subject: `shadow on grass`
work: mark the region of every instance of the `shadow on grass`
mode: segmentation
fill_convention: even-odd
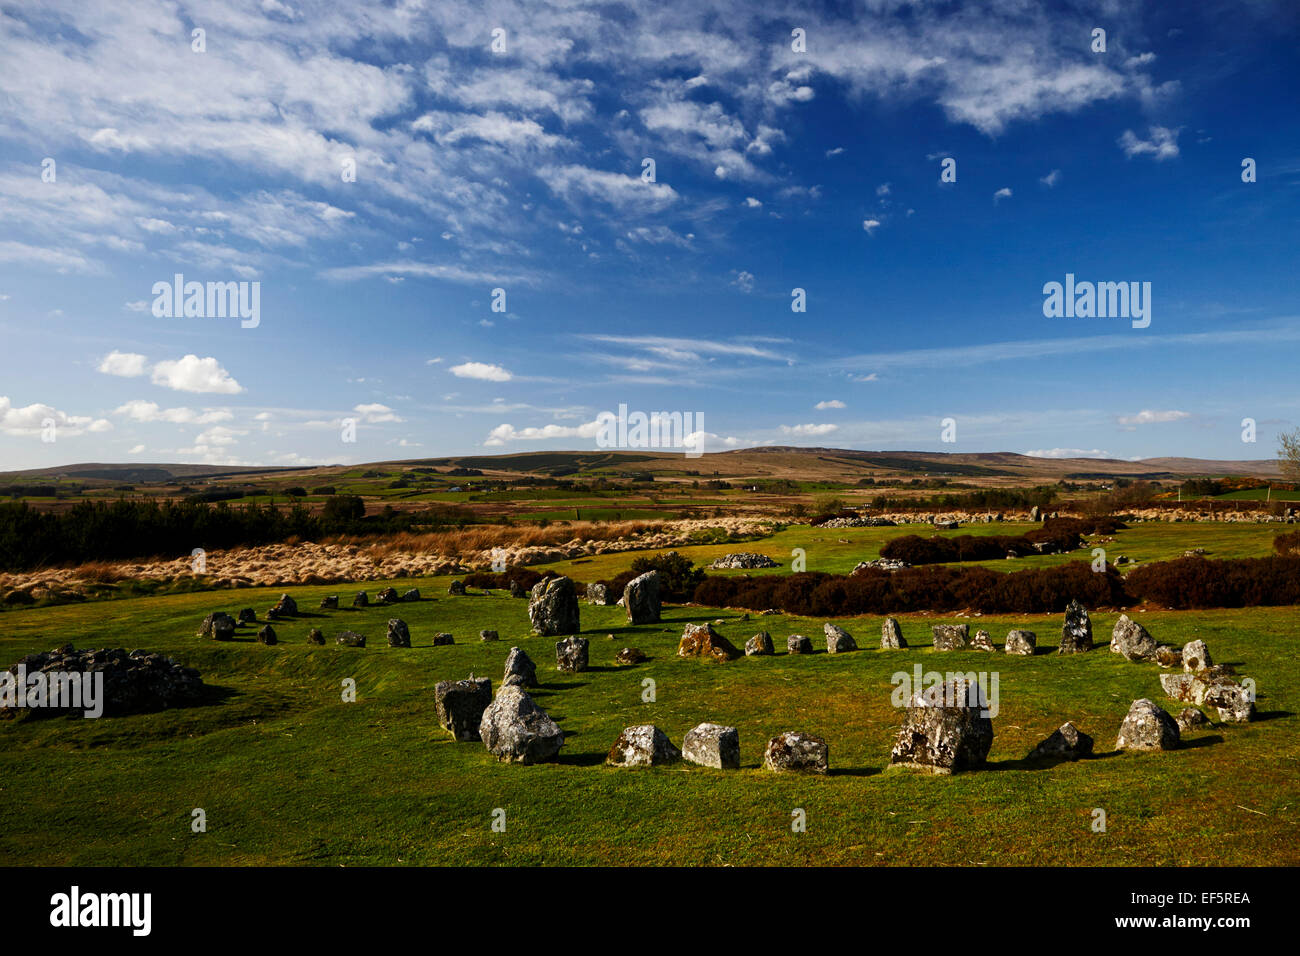
[[[882,768],[868,767],[856,767],[854,768],[830,768],[827,775],[833,777],[850,777],[863,778],[883,774]],[[761,764],[757,766],[761,769]]]
[[[1048,758],[1044,757],[1032,759],[1028,757],[988,762],[982,769],[996,771],[1029,771],[1051,769],[1062,764],[1091,762],[1121,756],[1122,751],[1109,751],[1107,752],[1095,752],[1090,756],[1074,760],[1065,757],[1057,758]]]
[[[1280,710],[1274,711],[1257,711],[1252,722],[1260,722],[1296,716],[1293,712]]]
[[[562,749],[553,762],[562,765],[587,767],[603,765],[606,758],[605,754],[577,753],[565,754]],[[566,730],[565,734],[566,742],[572,736],[578,736]]]

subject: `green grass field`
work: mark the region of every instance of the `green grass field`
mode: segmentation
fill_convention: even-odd
[[[279,589],[176,594],[5,613],[0,662],[61,644],[156,649],[198,669],[217,694],[204,706],[121,718],[0,721],[0,861],[6,864],[141,865],[258,864],[665,864],[698,865],[974,864],[1191,865],[1300,863],[1300,681],[1294,608],[1139,614],[1158,640],[1179,643],[1202,637],[1214,656],[1258,681],[1260,721],[1187,735],[1184,750],[1154,754],[1113,754],[1115,734],[1131,700],[1149,696],[1174,713],[1182,706],[1162,698],[1156,666],[1128,663],[1105,648],[1116,613],[1093,614],[1099,649],[1087,655],[1022,657],[930,650],[928,624],[942,617],[902,616],[909,651],[877,651],[880,618],[842,619],[864,650],[838,656],[747,658],[721,665],[675,657],[683,624],[723,618],[719,630],[737,645],[761,628],[771,632],[780,652],[789,633],[806,633],[822,649],[821,621],[669,606],[662,624],[628,628],[620,608],[582,607],[583,633],[591,639],[590,670],[571,676],[554,671],[554,640],[529,636],[525,602],[504,593],[450,597],[445,578],[390,583],[421,588],[427,600],[395,607],[316,612],[320,597],[338,592],[346,605],[357,586],[293,588],[304,616],[274,625],[282,644],[262,647],[245,627],[240,642],[219,644],[193,636],[205,612],[252,606],[261,618]],[[999,672],[999,709],[988,769],[946,778],[883,772],[901,715],[891,704],[891,675],[918,665],[927,670]],[[558,763],[530,767],[498,764],[479,743],[455,743],[437,724],[432,691],[437,680],[487,675],[496,691],[510,646],[523,646],[539,666],[537,700],[567,732]],[[602,765],[622,727],[655,722],[679,747],[687,729],[706,720],[740,729],[742,770],[721,772],[691,765],[630,771]],[[824,779],[773,774],[759,768],[766,739],[789,729],[819,734],[829,742],[832,773]],[[1068,718],[1097,739],[1095,760],[1035,769],[1020,762],[1031,747]],[[1059,616],[971,618],[1000,644],[1010,627],[1030,627],[1051,650],[1059,637]],[[366,649],[306,646],[306,631],[361,630],[371,641]],[[415,647],[394,650],[384,645],[385,620],[393,615],[409,622]],[[616,668],[613,656],[627,644],[651,656],[642,666]],[[206,811],[207,833],[190,832],[192,809]],[[356,679],[357,703],[341,701],[343,679]],[[433,633],[454,632],[458,645],[433,648]],[[1107,811],[1106,833],[1091,830],[1094,807]],[[791,812],[806,811],[807,832],[791,832]],[[501,633],[500,643],[479,643],[478,630],[491,627]],[[491,829],[496,808],[505,810],[506,832]],[[1218,548],[1241,547],[1225,526]],[[642,700],[645,679],[655,681],[655,702]]]

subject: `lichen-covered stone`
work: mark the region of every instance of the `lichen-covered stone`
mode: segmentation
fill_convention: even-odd
[[[376,596],[376,602],[381,605],[387,605],[399,602],[399,595],[395,588],[391,587],[387,587],[380,590]]]
[[[638,648],[632,647],[624,647],[618,653],[615,658],[615,664],[622,666],[628,666],[643,662],[647,660],[647,656]]]
[[[585,638],[570,636],[556,643],[556,660],[557,670],[566,673],[574,673],[585,671],[588,665],[588,659],[589,641]]]
[[[792,655],[808,655],[813,653],[813,646],[810,638],[803,635],[796,634],[788,636],[787,641],[787,652]]]
[[[765,656],[774,654],[774,646],[770,634],[764,630],[747,639],[744,649],[745,656]]]
[[[435,634],[433,642],[433,646],[447,646],[455,644],[454,636],[450,633],[444,632],[440,632]]]
[[[827,623],[823,625],[826,640],[827,654],[833,654],[842,653],[857,650],[856,642],[848,631],[832,623]]]
[[[306,640],[309,645],[323,646],[325,643],[325,639],[321,630],[317,628],[310,629]]]
[[[351,605],[355,608],[361,608],[368,607],[370,602],[369,597],[366,591],[359,591],[354,597]]]
[[[1177,646],[1165,644],[1158,644],[1153,655],[1154,660],[1161,668],[1169,668],[1180,667],[1182,663],[1182,649]]]
[[[205,616],[197,636],[220,641],[228,641],[233,640],[237,624],[235,619],[225,612],[214,612]]]
[[[266,624],[258,631],[257,638],[259,642],[268,645],[273,645],[277,644],[277,637],[276,633],[270,624]]]
[[[968,649],[986,652],[994,652],[995,648],[990,633],[986,630],[977,630],[975,634],[971,639],[968,645]]]
[[[492,700],[489,678],[475,678],[472,674],[468,679],[457,681],[440,681],[435,686],[435,703],[439,723],[458,741],[476,741],[480,739],[480,725],[485,711]]]
[[[653,570],[634,578],[625,585],[623,596],[628,623],[634,625],[660,622],[662,608],[660,596],[661,585],[659,573]]]
[[[563,744],[564,734],[555,722],[537,705],[523,688],[515,685],[502,688],[483,713],[479,728],[480,737],[487,748],[501,761],[525,764],[533,764],[553,759]]]
[[[407,602],[419,602],[421,599],[421,595],[418,588],[412,588],[403,593],[402,597],[402,601]]]
[[[1253,692],[1243,684],[1224,678],[1217,678],[1210,683],[1203,697],[1204,704],[1215,707],[1221,721],[1227,723],[1245,723],[1253,720],[1256,713]]]
[[[551,577],[538,582],[532,589],[528,610],[529,617],[534,630],[541,636],[557,636],[575,634],[580,631],[579,607],[574,583],[569,577]]]
[[[884,649],[904,649],[908,647],[907,643],[902,634],[899,622],[895,618],[887,617],[882,624],[880,647]]]
[[[770,739],[765,749],[763,768],[777,772],[791,772],[825,774],[829,771],[829,752],[827,744],[822,738],[798,732],[786,732]]]
[[[1177,724],[1169,714],[1149,699],[1134,700],[1120,728],[1116,743],[1116,750],[1148,751],[1177,749],[1180,742],[1180,732]]]
[[[1182,662],[1184,673],[1195,674],[1212,666],[1213,662],[1204,641],[1195,639],[1184,646],[1182,652]]]
[[[1022,656],[1034,656],[1036,652],[1036,636],[1034,632],[1022,629],[1014,629],[1008,632],[1004,648],[1006,654]]]
[[[984,713],[977,686],[956,678],[938,686],[914,693],[906,708],[904,720],[891,751],[890,766],[938,774],[977,769],[985,764],[994,736],[992,721]]]
[[[1111,652],[1120,654],[1130,661],[1150,661],[1156,658],[1156,643],[1143,626],[1132,620],[1125,614],[1121,614],[1113,629],[1110,645]]]
[[[687,624],[679,642],[678,655],[682,657],[707,657],[718,662],[724,662],[736,659],[742,654],[724,637],[714,630],[711,624]]]
[[[1072,599],[1066,609],[1062,632],[1061,642],[1057,652],[1061,654],[1082,653],[1093,649],[1093,638],[1090,618],[1087,610],[1076,600]]]
[[[524,650],[518,647],[512,647],[506,659],[502,686],[509,686],[536,687],[538,684],[535,664]]]
[[[965,649],[969,641],[969,624],[936,624],[931,626],[934,650],[947,651]]]
[[[710,723],[702,723],[688,731],[683,741],[682,752],[684,759],[688,762],[719,769],[738,769],[740,765],[739,733],[737,728]]]
[[[606,763],[613,766],[634,767],[666,765],[682,760],[682,753],[661,730],[650,723],[625,728],[609,751]]]
[[[1209,720],[1200,709],[1188,707],[1180,711],[1175,719],[1181,734],[1201,729],[1209,725]]]
[[[339,595],[331,595],[323,598],[320,603],[320,609],[338,609],[339,605]]]
[[[481,642],[494,642],[499,640],[499,636],[497,630],[488,629],[484,629],[479,631],[479,637]]]
[[[389,619],[387,623],[387,641],[389,647],[406,648],[411,647],[411,638],[407,624],[402,619]]]
[[[466,586],[463,581],[456,579],[449,584],[448,593],[454,596],[462,596],[467,593]]]
[[[337,645],[362,648],[366,646],[366,637],[354,631],[346,630],[336,636],[335,641]]]

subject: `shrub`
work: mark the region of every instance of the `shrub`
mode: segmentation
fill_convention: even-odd
[[[1294,553],[1300,553],[1300,531],[1294,531],[1279,535],[1274,539],[1273,546],[1276,553],[1284,555]]]
[[[336,490],[334,486],[320,486],[312,489],[312,494],[320,496],[331,496],[335,494]]]

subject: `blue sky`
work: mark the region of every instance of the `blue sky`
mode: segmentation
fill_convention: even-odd
[[[618,408],[695,414],[704,451],[768,444],[1121,457],[1272,458],[1278,432],[1300,423],[1294,370],[1300,332],[1296,243],[1300,188],[1296,14],[1285,3],[955,3],[767,4],[165,2],[138,1],[119,9],[70,1],[0,5],[0,467],[27,468],[79,461],[310,464],[596,446],[597,415]],[[155,316],[153,287],[179,272],[190,282],[259,282],[261,320]],[[1151,319],[1045,317],[1044,285],[1077,280],[1151,283]],[[1242,418],[1256,420],[1258,442],[1242,443]],[[943,159],[956,160],[956,182],[940,182]],[[956,420],[956,442],[941,442],[942,419]],[[794,288],[806,290],[807,312],[791,312]],[[1256,160],[1256,182],[1241,181],[1244,158]],[[1106,30],[1106,51],[1092,51],[1095,28]],[[493,289],[505,289],[505,311],[492,311]]]

